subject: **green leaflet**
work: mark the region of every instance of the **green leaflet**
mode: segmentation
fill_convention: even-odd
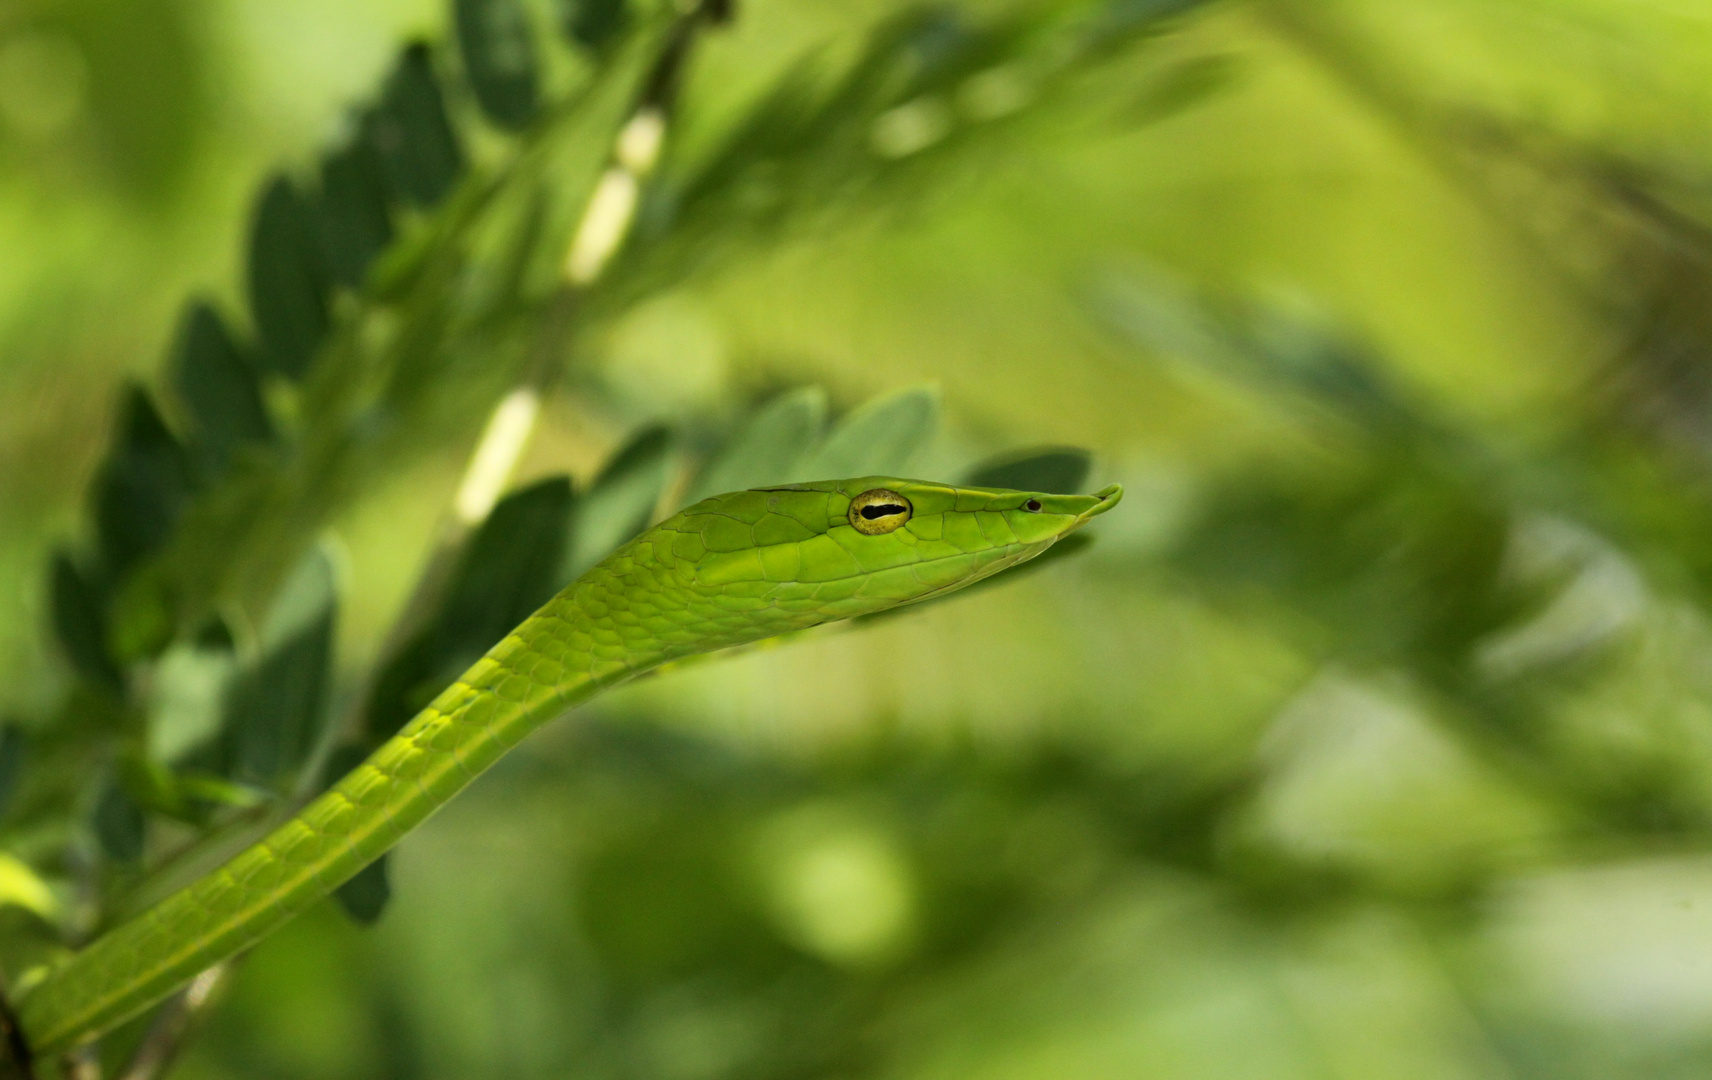
[[[454,0],[455,21],[466,76],[484,113],[495,125],[512,131],[525,127],[536,114],[539,80],[534,44],[526,12],[519,0]]]
[[[188,420],[191,454],[204,476],[213,477],[224,471],[237,451],[245,445],[269,443],[274,433],[264,402],[257,373],[240,350],[220,316],[208,301],[196,301],[190,305],[183,319],[169,375],[174,390]]]
[[[443,95],[427,45],[418,41],[405,47],[386,83],[380,102],[365,116],[361,133],[377,154],[392,195],[400,201],[423,208],[433,207],[446,197],[464,168],[464,154],[446,113]]]
[[[248,254],[249,302],[264,361],[271,371],[290,380],[302,379],[330,328],[329,283],[310,205],[288,177],[278,174],[264,187],[254,211]]]
[[[932,440],[939,428],[940,396],[936,387],[914,387],[870,401],[847,414],[818,449],[799,465],[800,479],[903,473]]]
[[[261,655],[254,664],[236,678],[227,698],[218,757],[219,771],[232,778],[263,787],[277,786],[293,777],[317,743],[326,717],[326,697],[337,609],[334,569],[325,547],[312,550],[289,579],[269,613],[260,633]]]
[[[776,485],[806,478],[798,466],[821,440],[827,414],[827,394],[820,387],[804,387],[781,394],[760,410],[704,468],[683,499],[685,505],[724,491]]]

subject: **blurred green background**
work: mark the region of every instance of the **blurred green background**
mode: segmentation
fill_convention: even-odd
[[[1690,0],[1231,0],[1196,6],[1070,78],[1022,122],[822,221],[786,223],[705,272],[617,294],[576,354],[517,478],[591,476],[630,430],[657,419],[717,429],[781,388],[822,384],[840,409],[907,386],[938,384],[946,420],[913,471],[954,478],[988,455],[1054,443],[1093,450],[1092,487],[1121,480],[1130,493],[1085,551],[1026,577],[908,615],[675,670],[614,693],[526,744],[397,850],[391,908],[369,929],[325,903],[257,948],[175,1077],[1047,1078],[1676,1078],[1712,1072],[1712,81],[1712,13]],[[125,376],[155,377],[187,295],[238,309],[250,198],[266,171],[304,166],[383,77],[403,39],[450,33],[439,0],[0,0],[0,712],[42,724],[70,684],[48,629],[47,558],[78,531]],[[331,527],[343,589],[335,693],[352,695],[421,565],[493,391],[475,380],[464,412],[368,470]],[[706,36],[682,88],[681,145],[710,146],[786,71],[838,72],[896,3],[744,0],[733,23]],[[992,24],[1015,5],[973,2],[944,9],[948,26]],[[874,129],[874,152],[907,158],[936,135]]]

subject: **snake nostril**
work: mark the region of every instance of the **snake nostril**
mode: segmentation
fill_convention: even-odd
[[[1031,498],[1023,505],[1026,510],[1033,513],[1041,512],[1042,506],[1038,499]]]

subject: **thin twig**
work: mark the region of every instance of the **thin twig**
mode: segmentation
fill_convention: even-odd
[[[229,981],[234,961],[228,961],[205,970],[174,996],[158,1011],[147,1032],[115,1080],[158,1080],[177,1058],[188,1038],[200,1024]]]
[[[62,1059],[61,1073],[65,1080],[102,1080],[102,1071],[97,1044],[87,1043],[66,1053]]]

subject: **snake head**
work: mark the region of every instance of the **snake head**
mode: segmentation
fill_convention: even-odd
[[[883,475],[730,493],[698,502],[659,527],[671,536],[671,559],[699,591],[716,595],[733,610],[795,616],[804,625],[870,613],[943,595],[1027,561],[1118,503],[1123,492],[1116,484],[1090,496],[965,487]]]

